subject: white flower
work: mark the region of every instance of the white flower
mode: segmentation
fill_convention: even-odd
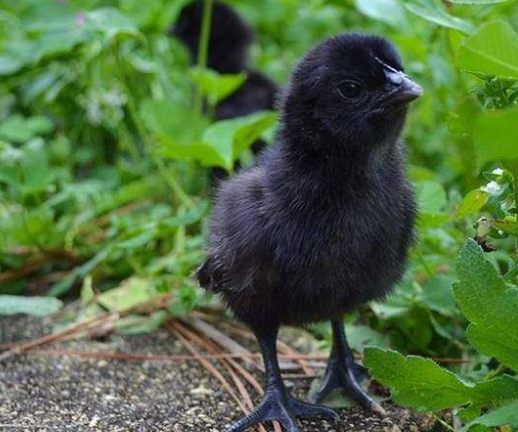
[[[498,234],[500,235],[504,235],[504,231],[502,230],[498,230]]]
[[[492,174],[499,176],[502,176],[504,172],[502,168],[495,168],[492,172]]]
[[[485,186],[481,188],[481,190],[489,194],[494,194],[499,193],[502,187],[495,181],[491,181]]]

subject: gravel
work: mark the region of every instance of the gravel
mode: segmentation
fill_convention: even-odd
[[[25,355],[7,359],[0,364],[0,431],[13,432],[63,432],[67,431],[138,432],[221,432],[242,415],[235,403],[222,388],[221,384],[196,362],[173,363],[169,362],[99,360],[74,357],[59,357]],[[424,417],[384,403],[389,415],[385,418],[365,413],[359,409],[340,410],[341,421],[333,424],[323,421],[301,421],[301,432],[417,432],[426,430]],[[103,341],[79,340],[56,343],[51,347],[77,350],[165,354],[188,354],[167,330],[160,330],[148,335],[124,336],[113,335]],[[0,318],[0,329],[3,335],[3,343],[32,339],[49,331],[52,321],[18,317]],[[294,380],[300,397],[306,393],[310,384],[308,380]]]

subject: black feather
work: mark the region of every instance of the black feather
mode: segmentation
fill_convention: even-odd
[[[198,274],[201,286],[220,293],[237,317],[258,332],[266,332],[280,325],[299,325],[340,316],[365,302],[385,296],[403,275],[407,252],[413,237],[415,206],[412,190],[405,177],[403,144],[400,137],[407,112],[406,105],[389,96],[392,88],[386,77],[387,67],[402,73],[401,61],[394,47],[383,38],[354,34],[343,34],[327,40],[307,54],[294,71],[281,104],[281,123],[274,146],[264,154],[255,167],[243,171],[220,186],[210,221],[210,233],[208,241],[208,259]],[[360,96],[348,98],[343,93],[355,94],[357,90],[351,82],[361,87]]]

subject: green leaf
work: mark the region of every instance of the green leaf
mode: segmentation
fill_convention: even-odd
[[[23,171],[24,181],[23,186],[30,191],[35,192],[42,190],[52,181],[52,175],[47,154],[44,147],[44,141],[40,138],[35,138],[27,143],[23,148],[25,152],[25,157],[23,161]]]
[[[4,122],[0,124],[0,137],[6,140],[18,143],[23,143],[40,134],[47,134],[53,130],[53,123],[46,117],[42,116],[38,116],[26,118],[18,114],[16,114],[7,118]]]
[[[437,0],[414,0],[410,3],[406,3],[406,8],[416,15],[428,21],[438,25],[460,31],[464,33],[470,34],[474,32],[475,28],[469,21],[456,17],[448,13],[443,4]]]
[[[54,284],[49,291],[49,295],[54,296],[59,296],[67,292],[77,280],[85,277],[98,265],[108,257],[112,250],[112,246],[109,245],[101,249],[89,260],[76,268],[60,281]]]
[[[516,218],[517,217],[509,216],[506,219],[502,220],[493,220],[493,225],[496,229],[501,230],[508,234],[518,237],[518,222]]]
[[[234,161],[238,158],[240,154],[257,140],[265,130],[275,123],[277,115],[271,112],[260,112],[244,117],[216,122],[206,130],[202,140],[215,150],[224,163],[223,167],[230,171],[232,169]]]
[[[62,302],[56,298],[48,297],[30,297],[6,295],[0,295],[0,315],[5,315],[26,314],[36,316],[44,316],[56,313],[62,306]]]
[[[442,274],[438,274],[429,279],[423,287],[423,291],[418,298],[430,309],[445,315],[450,315],[455,308],[455,303],[452,291],[452,285],[453,281],[450,276]]]
[[[468,71],[492,75],[502,78],[518,79],[518,35],[509,24],[504,21],[496,21],[484,25],[473,35],[465,40],[459,47],[457,57],[458,66]]]
[[[487,427],[504,426],[518,427],[518,401],[517,401],[492,411],[480,417],[465,425],[460,431],[465,432],[469,431],[474,425],[482,425]]]
[[[444,209],[447,203],[446,193],[443,186],[437,182],[429,181],[415,183],[415,188],[419,210],[421,213],[436,213]]]
[[[481,209],[485,206],[489,198],[489,194],[479,189],[475,189],[467,194],[463,199],[457,211],[457,218],[464,218],[468,216],[477,215]]]
[[[454,285],[454,296],[462,312],[471,323],[467,331],[468,339],[478,351],[489,356],[493,356],[506,366],[518,371],[518,289],[512,286],[508,286],[505,281],[494,267],[487,259],[483,251],[474,240],[469,240],[463,248],[457,263],[457,275],[460,281]]]
[[[502,375],[498,377],[487,381],[481,381],[473,386],[471,392],[471,398],[473,401],[474,406],[480,408],[488,406],[500,406],[518,398],[518,379],[509,375]]]
[[[157,295],[150,280],[138,277],[131,277],[123,282],[116,288],[102,294],[97,297],[97,302],[111,312],[119,312],[150,300]]]
[[[435,411],[465,405],[470,403],[477,407],[493,406],[507,403],[518,397],[518,380],[513,377],[506,375],[484,382],[473,384],[462,380],[453,373],[441,367],[431,360],[415,356],[404,356],[394,351],[371,347],[364,350],[364,363],[376,380],[392,389],[394,400],[399,404],[422,411]]]
[[[149,316],[131,315],[119,319],[116,324],[116,329],[117,333],[125,335],[144,334],[151,333],[159,328],[167,317],[168,316],[166,311],[157,311]]]
[[[442,211],[445,207],[447,203],[446,193],[443,186],[436,182],[430,181],[426,181],[424,182],[419,182],[414,185],[416,193],[419,211],[418,224],[420,228],[431,228],[439,226],[446,222],[450,219],[450,216]]]
[[[134,23],[127,17],[115,8],[106,7],[106,8],[96,9],[85,14],[85,21],[84,26],[85,30],[92,30],[102,33],[107,40],[110,40],[119,35],[127,34],[128,35],[138,36],[140,34]]]
[[[371,18],[388,24],[395,27],[399,27],[408,25],[404,5],[398,0],[368,0],[370,1],[355,0],[356,8],[365,15]]]
[[[404,406],[411,407],[421,411],[432,410],[440,410],[469,403],[470,399],[467,391],[468,386],[454,374],[442,368],[433,361],[419,357],[413,356],[405,357],[394,351],[377,348],[366,348],[364,352],[364,365],[370,370],[373,377],[381,383],[393,389],[393,397],[396,402]]]
[[[361,354],[366,346],[372,346],[389,347],[389,339],[388,335],[379,332],[365,325],[360,325],[346,324],[345,329],[347,335],[347,339],[351,347]]]
[[[191,110],[183,108],[169,101],[161,101],[145,100],[140,108],[140,113],[143,120],[147,127],[160,141],[168,143],[173,143],[177,145],[182,145],[200,142],[203,132],[208,124],[208,120]]]
[[[233,74],[220,74],[213,70],[209,69],[192,68],[190,72],[191,78],[201,92],[204,97],[206,97],[210,105],[214,106],[222,100],[237,90],[246,80],[247,76],[245,73]]]
[[[501,111],[485,112],[476,119],[474,136],[475,148],[479,165],[483,165],[488,162],[502,160],[513,160],[518,158],[516,150],[516,144],[518,140],[518,131],[516,127],[518,123],[518,109]]]
[[[21,115],[13,115],[6,119],[0,126],[0,137],[6,140],[14,142],[21,143],[25,142],[32,138],[34,135],[30,129],[29,129],[25,120]]]
[[[5,55],[0,55],[0,76],[5,75],[9,75],[18,72],[24,65],[22,61],[16,58],[9,55],[3,54]]]

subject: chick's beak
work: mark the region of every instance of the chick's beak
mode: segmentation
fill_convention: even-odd
[[[399,71],[387,71],[386,75],[391,86],[390,95],[390,101],[399,104],[406,104],[418,98],[423,95],[424,91],[422,87],[411,79],[409,76]]]

